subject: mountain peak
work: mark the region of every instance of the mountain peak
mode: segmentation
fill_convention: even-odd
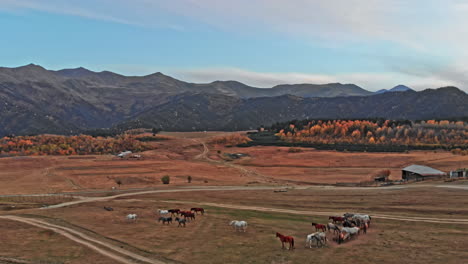
[[[401,84],[399,85],[398,85],[389,90],[389,91],[394,92],[401,92],[408,91],[412,91],[414,90],[409,87]]]
[[[414,90],[407,86],[400,84],[388,90],[386,89],[382,89],[375,92],[373,93],[376,94],[380,94],[390,92],[401,92],[414,91]]]

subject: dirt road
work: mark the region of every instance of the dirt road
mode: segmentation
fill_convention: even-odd
[[[116,246],[90,237],[83,233],[69,228],[49,223],[41,220],[16,216],[0,216],[1,219],[4,219],[21,222],[27,224],[41,228],[51,230],[75,242],[85,246],[95,251],[120,263],[130,264],[141,263],[139,262],[154,264],[162,264],[167,263],[162,261],[150,259]]]
[[[205,202],[183,201],[163,201],[169,203],[188,203],[208,206],[224,208],[232,209],[257,211],[266,212],[272,212],[302,215],[320,216],[341,215],[343,214],[343,212],[323,211],[302,211],[286,209],[276,208],[270,208],[253,206],[235,205],[231,204],[213,203]],[[422,222],[430,223],[455,224],[468,224],[468,219],[459,219],[437,218],[419,217],[405,216],[377,214],[372,213],[371,216],[374,219],[382,219],[399,221]]]

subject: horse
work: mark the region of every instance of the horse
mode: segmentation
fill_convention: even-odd
[[[355,227],[357,226],[357,222],[353,220],[345,220],[343,223],[343,227]]]
[[[331,222],[327,224],[328,231],[333,230],[334,235],[335,233],[339,233],[340,231],[339,227],[333,223],[332,224]]]
[[[312,226],[314,226],[316,230],[317,231],[322,230],[324,233],[327,229],[327,227],[325,225],[316,223],[312,223]]]
[[[169,214],[169,211],[168,210],[164,210],[158,209],[158,213],[161,215],[165,215]]]
[[[350,218],[354,216],[356,214],[352,213],[346,213],[342,216],[347,219],[348,218]]]
[[[158,222],[161,222],[161,220],[163,224],[168,223],[166,224],[171,224],[172,222],[172,217],[159,217]]]
[[[333,222],[334,223],[336,224],[338,222],[342,222],[346,219],[344,217],[336,216],[329,216],[328,220],[329,219],[330,221],[330,218]]]
[[[181,216],[184,216],[185,219],[188,219],[195,220],[195,214],[191,212],[186,211],[186,212],[181,213]]]
[[[234,227],[233,228],[237,231],[241,231],[246,232],[247,226],[248,225],[246,221],[240,221],[234,220],[232,221],[231,221],[229,225]]]
[[[127,220],[129,221],[136,222],[137,218],[137,214],[128,214],[126,217]]]
[[[186,226],[187,219],[186,221],[186,219],[182,219],[178,217],[176,217],[175,220],[176,221],[178,222],[178,226],[179,228],[182,224],[185,228]]]
[[[318,232],[314,233],[307,235],[306,242],[306,248],[308,243],[310,249],[311,247],[312,249],[312,243],[314,239],[316,242],[316,247],[319,247],[319,243],[321,248],[326,242],[327,244],[327,238],[325,233],[323,232]]]
[[[360,231],[361,231],[365,234],[367,233],[368,225],[368,223],[364,222],[362,222],[360,227]]]
[[[285,236],[277,232],[276,235],[280,240],[282,244],[282,249],[285,249],[284,244],[285,243],[289,243],[289,250],[293,250],[294,248],[294,238],[291,236]]]
[[[358,235],[360,231],[360,228],[356,227],[344,227],[341,229],[341,233],[339,235],[338,239],[338,243],[340,244],[346,240],[350,239],[356,235]]]
[[[198,212],[202,212],[201,213],[203,216],[205,211],[203,208],[191,208],[190,211],[192,211],[198,214]]]
[[[356,221],[359,220],[364,222],[368,224],[368,226],[370,226],[371,218],[369,215],[363,214],[354,214],[352,217],[352,219]]]
[[[180,213],[180,209],[169,209],[168,212],[172,214],[171,215],[177,214],[176,215]]]

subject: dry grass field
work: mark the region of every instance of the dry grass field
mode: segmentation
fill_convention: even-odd
[[[304,149],[296,153],[290,153],[288,148],[269,147],[233,148],[205,145],[204,141],[223,132],[210,133],[168,133],[173,139],[154,143],[158,149],[142,153],[144,160],[122,160],[112,156],[92,156],[60,157],[56,156],[5,158],[0,159],[1,195],[73,192],[73,196],[40,196],[0,197],[0,263],[18,263],[4,259],[24,260],[28,263],[349,263],[465,263],[468,259],[468,181],[449,182],[435,181],[380,188],[333,187],[328,185],[338,182],[356,182],[368,180],[381,169],[391,169],[391,178],[399,179],[402,167],[415,163],[430,166],[445,171],[460,167],[468,167],[468,157],[454,155],[446,152],[375,153],[345,153]],[[312,222],[327,223],[329,215],[342,214],[346,212],[363,212],[373,216],[370,232],[341,245],[333,241],[333,236],[330,232],[328,244],[325,248],[304,248],[306,235],[313,232]],[[157,222],[157,209],[186,208],[203,207],[207,212],[183,228],[174,223],[166,225]],[[275,231],[296,237],[296,247],[294,251],[281,250],[281,244],[275,236]],[[228,224],[231,220],[246,220],[250,224],[246,233],[235,233]],[[248,157],[232,160],[225,153],[245,153]],[[172,177],[170,185],[162,185],[160,178],[165,175]],[[135,213],[139,216],[136,222],[127,221],[125,215]],[[116,184],[116,179],[123,181],[120,190],[110,191]],[[54,208],[38,209],[44,204],[59,204]],[[192,184],[186,182],[189,175],[193,178]],[[114,211],[106,211],[103,207],[112,207]],[[286,188],[287,192],[273,191]]]

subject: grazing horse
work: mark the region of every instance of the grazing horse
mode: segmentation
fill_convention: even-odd
[[[234,227],[233,228],[237,231],[241,231],[246,232],[247,226],[248,225],[246,221],[240,221],[234,220],[232,221],[231,221],[229,225]]]
[[[350,218],[354,216],[356,214],[352,213],[346,213],[342,216],[347,219],[348,218]]]
[[[327,244],[327,238],[325,233],[323,232],[318,232],[314,233],[307,235],[306,242],[306,248],[308,243],[310,249],[311,247],[312,249],[312,243],[315,239],[316,243],[316,247],[319,247],[319,243],[321,248],[326,242]]]
[[[368,226],[370,226],[371,218],[369,215],[361,214],[354,214],[352,218],[353,220],[358,221],[358,220],[362,222],[364,222],[368,224]]]
[[[329,220],[331,219],[333,222],[334,223],[336,224],[338,222],[342,222],[346,219],[344,217],[336,216],[329,216]]]
[[[285,249],[284,244],[285,243],[289,243],[289,250],[293,250],[294,248],[294,238],[291,236],[285,236],[277,232],[276,235],[280,240],[282,244],[282,249]]]
[[[170,213],[171,213],[171,215],[177,214],[176,215],[180,213],[180,209],[171,209],[167,211]]]
[[[158,222],[161,222],[162,220],[163,224],[168,223],[166,224],[171,224],[172,222],[172,217],[159,217]]]
[[[328,231],[333,230],[334,235],[335,233],[339,233],[341,231],[339,227],[335,224],[330,222],[330,223],[327,224]]]
[[[346,240],[348,240],[355,236],[359,234],[360,228],[356,227],[343,227],[340,234],[339,233],[338,242],[340,244]]]
[[[137,214],[128,214],[126,217],[127,220],[132,222],[136,222],[137,218]]]
[[[326,225],[316,223],[312,223],[312,226],[314,226],[316,230],[317,231],[321,230],[321,231],[325,232],[327,229]]]
[[[205,211],[203,208],[191,208],[190,211],[192,211],[198,214],[198,212],[202,212],[201,213],[203,216]]]
[[[191,212],[185,211],[187,212],[182,212],[181,215],[182,216],[186,219],[189,220],[187,219],[195,220],[195,214]]]
[[[158,213],[161,215],[165,215],[169,214],[169,211],[168,210],[164,210],[158,209]]]
[[[343,223],[343,227],[355,227],[357,226],[357,222],[353,220],[345,220]]]
[[[176,217],[175,220],[176,221],[178,222],[178,226],[179,228],[182,224],[185,228],[186,226],[187,219],[186,221],[186,219],[182,219],[178,217]]]

